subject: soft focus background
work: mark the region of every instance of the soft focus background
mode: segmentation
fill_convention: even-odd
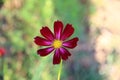
[[[36,52],[39,47],[35,45],[33,41],[35,36],[40,35],[39,32],[42,26],[49,26],[52,31],[54,21],[58,20],[62,20],[64,22],[64,26],[67,23],[71,23],[74,27],[75,28],[75,32],[73,36],[72,37],[76,36],[79,37],[80,41],[78,42],[78,46],[74,49],[69,51],[73,54],[72,55],[68,60],[63,62],[63,68],[61,78],[61,80],[120,80],[120,1],[118,0],[0,0],[0,47],[2,47],[6,49],[6,51],[5,55],[0,57],[0,80],[4,80],[2,78],[3,76],[5,80],[57,80],[57,75],[59,67],[59,65],[53,65],[52,63],[52,59],[53,53],[48,56],[44,57],[40,57]]]

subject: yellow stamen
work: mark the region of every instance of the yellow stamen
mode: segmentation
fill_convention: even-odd
[[[54,48],[60,48],[62,45],[62,41],[60,40],[54,40],[52,45],[53,45]]]

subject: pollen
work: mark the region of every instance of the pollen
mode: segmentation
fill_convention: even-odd
[[[54,40],[52,45],[53,45],[54,48],[60,48],[62,45],[62,41],[60,40]]]

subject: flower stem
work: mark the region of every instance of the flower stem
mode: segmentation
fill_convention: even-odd
[[[60,78],[62,70],[62,61],[61,59],[60,66],[58,74],[58,79],[56,80],[60,80]]]

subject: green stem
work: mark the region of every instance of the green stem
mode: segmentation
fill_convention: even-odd
[[[60,65],[60,66],[58,74],[58,79],[56,80],[60,80],[60,78],[62,70],[62,59]]]

